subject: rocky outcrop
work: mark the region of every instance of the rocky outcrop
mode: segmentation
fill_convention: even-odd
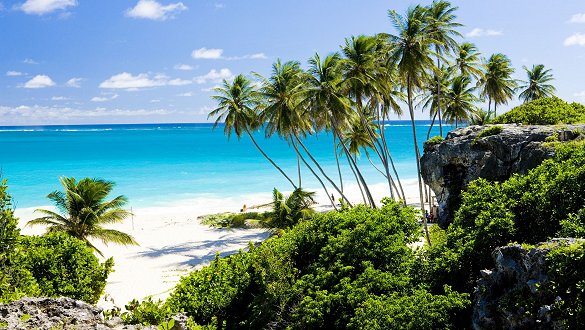
[[[493,181],[503,181],[509,178],[514,173],[522,174],[537,166],[544,160],[553,156],[553,150],[542,146],[546,139],[551,136],[560,141],[567,141],[584,137],[585,125],[539,126],[531,126],[511,124],[497,125],[502,128],[500,132],[492,129],[494,135],[480,136],[483,131],[494,126],[472,126],[455,130],[449,133],[444,141],[434,144],[425,144],[424,154],[421,159],[422,175],[425,183],[429,185],[437,198],[439,209],[439,224],[444,228],[452,221],[453,213],[458,207],[460,200],[460,193],[472,181],[478,178],[483,178]]]
[[[554,239],[535,248],[527,249],[518,244],[496,248],[492,254],[495,264],[495,268],[491,270],[483,270],[474,295],[474,303],[472,324],[474,329],[562,329],[560,321],[555,319],[554,309],[560,298],[549,294],[544,290],[538,290],[547,285],[548,277],[546,271],[546,256],[549,251],[557,247],[575,243],[577,239]]]
[[[124,325],[118,316],[108,320],[104,320],[102,309],[86,303],[82,301],[75,300],[70,298],[60,297],[62,298],[25,298],[6,304],[0,304],[0,329],[14,330],[19,329],[37,329],[41,330],[58,329],[92,330],[121,329],[133,330],[144,329],[159,329],[155,326],[129,325]],[[183,314],[178,314],[173,317],[174,323],[172,330],[187,330],[187,317]]]

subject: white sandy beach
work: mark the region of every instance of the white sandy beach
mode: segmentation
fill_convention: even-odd
[[[180,278],[192,270],[208,264],[218,252],[222,255],[227,255],[246,248],[249,242],[259,242],[270,236],[269,231],[260,229],[240,229],[234,230],[210,228],[199,223],[196,218],[201,215],[229,211],[238,212],[244,203],[249,206],[271,202],[271,194],[267,193],[235,198],[200,198],[193,200],[187,200],[165,207],[155,207],[132,209],[134,216],[114,228],[133,235],[141,246],[123,246],[113,245],[105,246],[96,241],[96,246],[108,257],[113,257],[115,262],[114,271],[109,277],[104,296],[97,305],[109,309],[114,305],[123,308],[126,303],[135,298],[141,300],[149,296],[155,299],[163,299],[167,297]],[[16,214],[20,220],[23,235],[43,234],[44,229],[40,227],[25,227],[26,222],[36,217],[34,208],[16,209]],[[416,180],[403,181],[407,202],[414,205],[418,200],[418,185]],[[387,184],[380,183],[370,186],[373,194],[378,201],[389,193]],[[362,198],[356,186],[348,186],[346,190],[349,198],[358,204]],[[325,209],[328,202],[325,194],[316,196],[321,209]]]

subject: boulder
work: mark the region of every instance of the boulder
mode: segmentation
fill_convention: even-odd
[[[482,178],[492,181],[504,181],[515,173],[523,174],[537,166],[544,160],[554,155],[554,150],[543,145],[547,137],[556,136],[557,141],[569,141],[584,137],[585,124],[549,126],[532,126],[512,124],[501,125],[501,131],[492,135],[480,136],[482,132],[494,125],[472,126],[458,129],[449,133],[444,141],[434,144],[425,144],[425,149],[421,161],[421,170],[423,179],[432,189],[437,199],[439,211],[438,222],[441,227],[446,228],[453,218],[454,212],[459,207],[461,191],[465,189],[470,182],[478,178]]]

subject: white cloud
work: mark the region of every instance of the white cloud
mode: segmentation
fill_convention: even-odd
[[[494,36],[499,36],[503,34],[503,32],[501,31],[489,29],[475,28],[469,32],[464,35],[467,37],[471,37],[471,38],[476,37],[480,37],[489,36],[487,37]]]
[[[204,47],[193,51],[191,55],[194,59],[222,59],[223,49],[208,49]]]
[[[41,88],[51,87],[55,85],[55,83],[49,76],[45,75],[37,75],[28,81],[24,84],[24,88],[36,89]]]
[[[51,100],[54,101],[64,101],[69,100],[72,98],[61,96],[55,96],[51,97]]]
[[[213,86],[212,86],[208,88],[201,89],[201,91],[206,92],[213,92],[215,88],[218,88],[222,86],[218,85],[215,85]]]
[[[89,101],[96,102],[105,102],[113,100],[119,97],[119,95],[118,94],[114,94],[110,96],[98,96],[94,97]]]
[[[188,9],[182,2],[174,3],[164,6],[158,2],[153,0],[139,0],[135,7],[131,8],[126,11],[126,16],[135,18],[139,18],[155,20],[162,21],[174,18],[175,14]]]
[[[213,59],[234,60],[257,59],[267,59],[267,57],[264,53],[260,52],[260,53],[249,54],[241,56],[233,56],[227,57],[223,56],[224,49],[208,49],[204,47],[196,50],[193,50],[191,56],[195,59]]]
[[[194,80],[199,84],[203,84],[209,82],[220,82],[224,79],[231,79],[233,76],[232,72],[228,69],[224,68],[218,71],[214,69],[213,69],[206,74],[201,76],[195,77]]]
[[[188,85],[192,83],[193,82],[189,80],[177,79],[173,79],[168,81],[168,85],[173,86],[181,86]]]
[[[226,7],[225,4],[221,3],[215,3],[215,5],[214,5],[216,9],[222,9]]]
[[[190,71],[195,69],[195,67],[187,64],[178,64],[174,66],[174,69],[177,70],[186,71]]]
[[[26,0],[20,7],[21,10],[28,14],[42,15],[50,13],[57,10],[63,10],[69,7],[73,7],[77,5],[77,0]]]
[[[571,23],[585,23],[585,13],[576,13],[578,14],[574,14],[569,21]]]
[[[32,59],[28,58],[27,58],[23,60],[23,63],[28,64],[34,64],[32,65],[40,64]]]
[[[14,71],[7,71],[6,74],[6,76],[10,76],[13,77],[18,76],[22,76],[23,74],[22,72]]]
[[[121,73],[111,77],[99,85],[100,88],[114,89],[118,89],[135,90],[145,88],[161,86],[165,85],[164,77],[160,76],[155,76],[155,78],[151,79],[148,74],[139,74],[135,76],[126,72]]]
[[[585,46],[585,34],[583,34],[578,32],[568,37],[564,40],[564,46],[575,46],[573,45],[581,46]]]
[[[187,92],[183,93],[177,94],[177,96],[184,97],[190,97],[194,95],[193,92]]]
[[[197,114],[202,115],[206,115],[210,113],[213,109],[212,107],[207,106],[203,106],[198,110]]]
[[[159,103],[162,101],[158,99],[153,99],[148,102],[153,103]]]
[[[81,86],[80,84],[83,79],[83,78],[74,77],[74,78],[69,79],[66,83],[67,86],[70,87],[76,88],[80,88]]]

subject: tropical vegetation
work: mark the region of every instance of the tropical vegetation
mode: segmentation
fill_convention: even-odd
[[[104,228],[103,225],[117,223],[122,221],[132,214],[122,208],[128,200],[123,196],[118,196],[111,200],[107,201],[105,199],[113,189],[114,183],[100,179],[85,178],[79,181],[72,177],[63,177],[59,180],[65,191],[53,191],[47,197],[53,202],[60,213],[44,209],[38,209],[34,211],[45,215],[28,222],[28,225],[46,225],[48,233],[64,232],[82,241],[102,256],[104,255],[89,241],[93,238],[101,240],[104,244],[113,243],[125,245],[134,245],[138,244],[132,236],[117,230]]]
[[[549,125],[564,124],[585,123],[585,106],[578,103],[568,103],[555,97],[549,98],[542,98],[522,104],[503,114],[493,119],[493,123],[502,124],[510,124],[514,123],[538,125]]]

